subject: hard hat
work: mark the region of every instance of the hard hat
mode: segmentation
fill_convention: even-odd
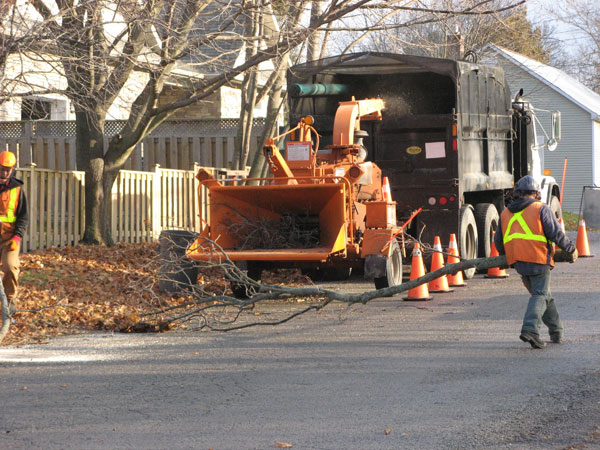
[[[518,180],[514,187],[515,195],[517,192],[530,193],[539,193],[540,187],[536,180],[532,176],[528,175]]]
[[[0,165],[6,167],[14,167],[16,164],[16,158],[14,154],[12,152],[8,151],[4,151],[0,153]]]

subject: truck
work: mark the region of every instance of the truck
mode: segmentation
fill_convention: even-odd
[[[287,72],[289,124],[299,124],[279,139],[266,140],[263,151],[272,175],[256,180],[216,180],[203,168],[196,176],[208,190],[209,223],[187,251],[188,259],[203,261],[231,260],[252,279],[259,280],[262,270],[277,267],[297,267],[315,277],[346,278],[352,270],[360,270],[380,288],[402,283],[402,261],[407,253],[402,236],[406,233],[423,242],[432,242],[435,236],[457,235],[460,256],[467,259],[489,255],[500,212],[511,198],[515,181],[525,175],[532,175],[541,183],[543,198],[560,218],[559,186],[552,177],[542,174],[539,151],[546,146],[554,148],[560,137],[560,114],[553,113],[552,138],[543,144],[538,144],[536,111],[521,95],[511,95],[501,68],[471,62],[406,55],[365,52],[327,58],[294,66]],[[247,282],[231,279],[232,292],[239,297],[252,295]],[[475,269],[463,273],[470,279]]]
[[[514,183],[524,175],[533,175],[542,187],[542,200],[548,204],[558,218],[562,216],[559,187],[555,179],[542,171],[540,152],[543,148],[555,149],[560,136],[560,111],[551,112],[551,136],[543,143],[538,142],[538,120],[534,107],[524,99],[522,90],[513,95],[506,81],[502,68],[470,62],[408,55],[364,52],[327,58],[291,67],[288,74],[290,122],[294,122],[299,116],[312,115],[323,136],[325,148],[333,128],[332,119],[338,102],[351,94],[357,97],[379,97],[385,102],[384,121],[366,124],[365,131],[369,134],[363,140],[369,152],[368,159],[382,168],[382,176],[388,177],[399,220],[407,219],[418,207],[423,209],[406,231],[424,242],[433,242],[435,235],[446,239],[453,232],[457,237],[460,256],[467,259],[489,256],[499,214],[512,197]],[[468,279],[476,272],[474,268],[464,272]]]

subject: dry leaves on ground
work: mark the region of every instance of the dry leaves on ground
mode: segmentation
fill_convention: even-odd
[[[158,290],[159,248],[157,243],[141,243],[136,244],[119,244],[113,247],[80,245],[72,247],[44,249],[21,255],[21,274],[17,312],[13,317],[9,333],[3,341],[3,345],[11,345],[45,341],[52,336],[102,330],[125,332],[146,331],[164,331],[172,327],[158,315],[149,323],[140,325],[140,318],[161,308],[179,305],[192,299],[188,296],[171,296]],[[223,294],[228,289],[221,273],[214,270],[201,270],[198,280],[206,296]],[[295,282],[301,281],[287,275],[267,274],[268,282]]]

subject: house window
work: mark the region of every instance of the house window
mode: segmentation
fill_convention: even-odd
[[[51,120],[51,102],[37,99],[23,99],[21,109],[21,120]]]

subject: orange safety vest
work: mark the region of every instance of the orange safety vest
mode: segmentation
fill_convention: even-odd
[[[0,239],[3,241],[10,239],[14,234],[16,218],[16,211],[18,206],[18,202],[20,194],[21,186],[18,186],[0,193]]]
[[[550,242],[545,236],[542,223],[540,217],[540,210],[543,205],[540,201],[536,201],[517,213],[512,213],[506,208],[501,215],[501,220],[503,239],[507,261],[510,266],[517,261],[545,264],[549,262],[552,267],[554,266],[554,249]],[[550,260],[547,259],[550,252]]]

